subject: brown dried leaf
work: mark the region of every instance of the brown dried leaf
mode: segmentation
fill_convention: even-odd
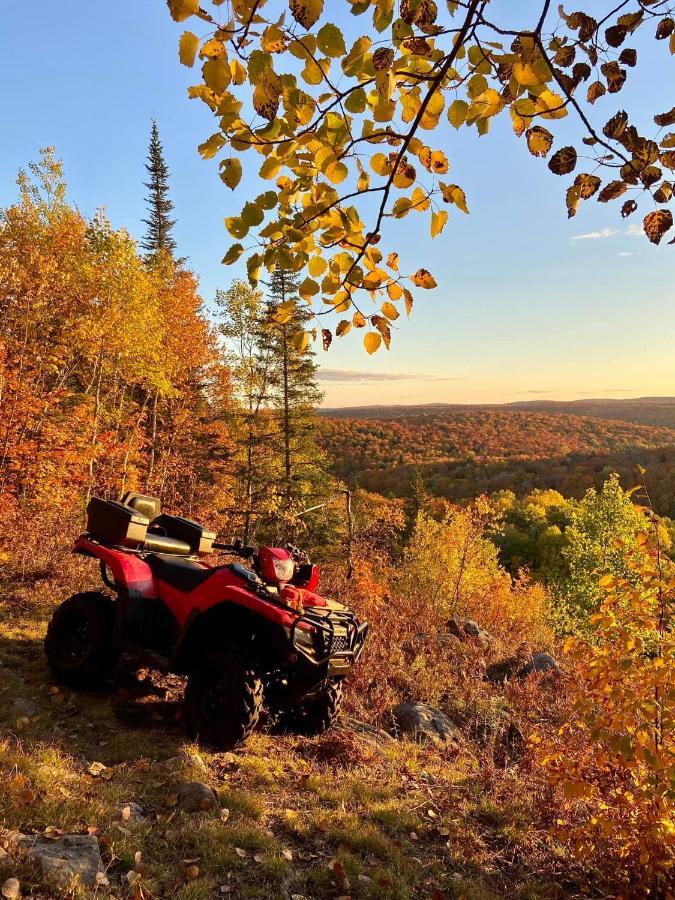
[[[551,148],[553,141],[553,135],[545,128],[541,126],[535,126],[526,130],[526,137],[528,148],[533,155],[539,157],[543,157],[547,156]]]
[[[655,123],[661,127],[667,126],[675,123],[675,106],[670,111],[660,114],[655,115],[654,118]]]
[[[607,80],[607,85],[609,93],[616,93],[620,91],[624,84],[627,76],[626,70],[621,68],[617,60],[601,64],[600,70]]]
[[[620,110],[606,122],[603,128],[603,134],[610,139],[619,139],[626,129],[628,122],[628,116],[625,110]]]
[[[618,198],[625,193],[628,187],[623,181],[617,180],[610,182],[603,188],[598,197],[598,202],[605,203]]]
[[[608,45],[615,48],[619,47],[623,42],[627,35],[627,31],[619,25],[615,25],[608,27],[605,31],[605,39]]]
[[[621,214],[622,218],[626,218],[636,211],[638,206],[637,202],[632,199],[627,201],[622,205],[621,210]]]
[[[671,211],[667,209],[658,209],[646,215],[643,221],[643,227],[646,235],[651,242],[658,245],[665,234],[669,231],[673,224],[673,216]]]
[[[638,55],[636,50],[632,48],[625,48],[619,56],[619,62],[630,67],[635,67],[637,64]]]
[[[581,199],[589,199],[596,193],[600,186],[602,180],[597,176],[580,172],[575,178],[574,185],[579,188],[579,195]]]
[[[659,23],[656,30],[655,36],[657,40],[667,39],[673,32],[675,28],[675,21],[669,17],[664,17]]]
[[[653,195],[655,201],[659,203],[665,203],[669,202],[673,195],[673,185],[667,181],[663,181]]]
[[[587,94],[587,99],[590,104],[594,104],[597,100],[606,93],[606,88],[603,82],[599,81],[595,81],[589,86]]]
[[[577,154],[576,149],[572,146],[568,146],[560,149],[552,156],[548,163],[548,167],[555,175],[565,175],[571,173],[575,168],[577,161]]]

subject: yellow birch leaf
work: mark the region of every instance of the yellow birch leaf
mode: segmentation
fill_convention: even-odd
[[[263,32],[261,38],[261,46],[264,51],[270,53],[281,53],[286,48],[284,36],[280,29],[277,25],[269,25]]]
[[[308,268],[311,275],[316,277],[322,275],[327,267],[327,262],[322,256],[315,256],[309,261]]]
[[[298,289],[299,295],[304,299],[308,299],[320,292],[320,285],[314,280],[310,278],[306,278],[300,285]]]
[[[395,320],[399,317],[399,313],[395,306],[391,303],[389,301],[385,301],[381,308],[382,314],[390,320]]]
[[[290,0],[289,4],[291,13],[294,19],[307,30],[311,29],[321,15],[324,5],[324,0]]]
[[[225,145],[226,141],[225,137],[219,132],[210,137],[207,141],[198,146],[198,151],[202,158],[206,160],[213,158],[218,152]]]
[[[432,239],[436,236],[441,233],[448,219],[448,213],[444,210],[440,210],[440,211],[432,213],[431,224],[430,230]]]
[[[225,55],[222,55],[206,61],[202,69],[205,84],[214,91],[218,95],[222,94],[230,84],[232,76],[229,64]]]
[[[290,340],[293,347],[299,352],[303,352],[308,347],[310,339],[309,333],[305,331],[297,331],[292,336]]]
[[[246,81],[247,73],[246,69],[242,63],[235,57],[230,63],[231,78],[233,83],[236,85],[241,85]]]
[[[457,129],[465,122],[469,106],[465,101],[458,99],[451,104],[448,110],[448,119],[451,125]]]
[[[199,0],[168,0],[168,4],[171,16],[175,21],[180,22],[199,12]]]
[[[322,26],[317,35],[317,46],[326,57],[337,58],[345,56],[347,51],[342,33],[338,27],[334,24],[329,22]]]
[[[381,345],[382,339],[381,334],[375,331],[369,331],[364,337],[364,345],[367,352],[371,355],[377,351]]]
[[[191,32],[187,31],[180,37],[179,48],[179,58],[181,63],[188,67],[193,67],[195,60],[197,51],[199,47],[199,38]]]
[[[240,161],[237,157],[233,157],[222,162],[220,166],[220,175],[221,179],[230,189],[234,190],[237,186],[242,176],[242,166]]]

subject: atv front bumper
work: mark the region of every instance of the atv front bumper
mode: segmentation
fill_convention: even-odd
[[[348,610],[338,610],[313,607],[305,610],[304,614],[297,618],[290,629],[290,638],[293,650],[310,663],[317,666],[327,665],[327,677],[339,677],[346,674],[357,661],[362,653],[369,627],[368,623],[359,623],[354,613]]]

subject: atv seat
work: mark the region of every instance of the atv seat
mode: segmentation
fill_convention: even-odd
[[[147,556],[146,561],[155,576],[177,590],[186,593],[190,592],[200,585],[215,572],[218,568],[211,568],[193,560],[157,553],[152,553]]]

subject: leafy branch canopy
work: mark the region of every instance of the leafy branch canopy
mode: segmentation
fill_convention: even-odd
[[[392,325],[400,316],[400,305],[410,314],[415,289],[434,289],[437,280],[423,267],[412,273],[400,273],[397,249],[381,246],[384,222],[425,215],[432,239],[442,232],[450,215],[470,212],[464,189],[449,178],[448,129],[470,128],[485,136],[496,116],[505,114],[534,157],[546,158],[553,174],[572,177],[565,192],[568,216],[593,196],[602,204],[622,198],[621,217],[631,216],[644,198],[648,206],[643,227],[648,239],[657,245],[674,224],[668,205],[673,193],[675,154],[674,109],[654,114],[654,134],[644,135],[623,109],[598,126],[592,122],[593,105],[605,95],[618,94],[638,62],[638,51],[631,45],[638,30],[648,30],[675,54],[673,0],[609,0],[605,15],[551,8],[551,0],[544,0],[526,29],[503,20],[518,17],[517,4],[488,0],[221,0],[167,0],[173,20],[198,22],[180,37],[180,61],[191,68],[200,60],[202,81],[189,89],[189,97],[203,100],[218,121],[218,129],[198,149],[206,160],[220,155],[219,176],[233,192],[241,182],[244,158],[271,187],[245,202],[239,214],[224,220],[233,241],[223,260],[229,265],[245,255],[249,279],[255,286],[263,270],[280,268],[305,275],[298,291],[317,317],[343,313],[334,331],[339,338],[354,328],[365,328],[364,345],[369,354],[390,344]],[[579,121],[579,145],[556,147],[556,123],[571,114]],[[344,12],[370,17],[360,37],[348,43],[336,20]],[[334,332],[321,328],[324,347],[329,346]],[[305,347],[310,335],[299,332],[294,339]]]

